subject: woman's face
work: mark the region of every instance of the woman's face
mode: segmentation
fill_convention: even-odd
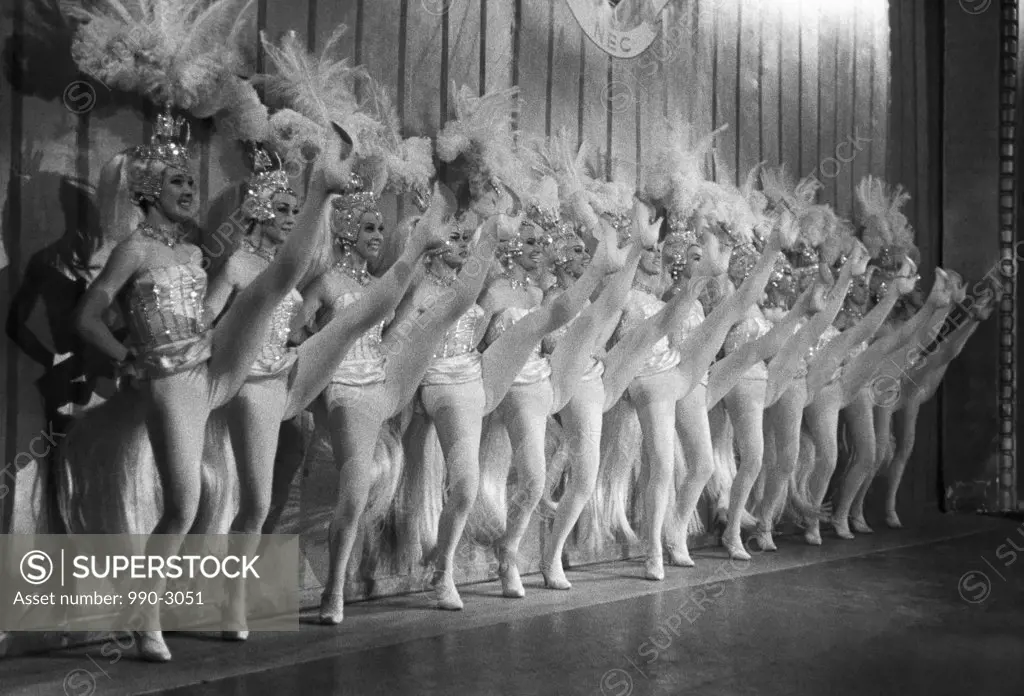
[[[648,275],[660,275],[662,268],[662,251],[661,246],[657,244],[645,247],[640,260],[639,267],[642,272]]]
[[[703,235],[703,262],[701,266],[701,275],[718,276],[727,273],[731,259],[733,247],[725,242],[709,228],[705,228]]]
[[[358,221],[358,234],[356,242],[353,248],[355,252],[367,261],[374,261],[380,256],[384,239],[384,226],[382,217],[378,211],[365,211]]]
[[[517,256],[515,260],[522,268],[528,272],[536,271],[539,268],[543,253],[539,231],[534,225],[523,225],[520,232],[522,243],[522,252]]]
[[[441,259],[449,268],[458,269],[464,264],[469,256],[470,250],[470,245],[474,232],[471,228],[463,230],[452,224],[448,229],[447,239],[448,243],[440,255]]]
[[[284,243],[294,227],[300,209],[295,195],[282,192],[274,194],[271,203],[274,216],[271,220],[266,221],[261,224],[261,229],[265,237],[278,244]]]
[[[566,265],[566,269],[573,277],[578,278],[583,274],[591,258],[584,245],[581,241],[576,241],[567,252],[568,260]]]
[[[195,206],[195,181],[191,173],[172,167],[168,167],[164,169],[162,185],[159,197],[155,204],[165,217],[172,222],[184,222],[192,219]]]

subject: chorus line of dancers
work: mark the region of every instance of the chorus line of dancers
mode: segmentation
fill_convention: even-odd
[[[597,152],[564,134],[532,139],[514,131],[517,91],[454,90],[454,113],[434,139],[404,136],[387,91],[359,68],[332,57],[338,34],[315,56],[293,35],[263,43],[268,73],[244,80],[238,39],[250,18],[222,1],[187,11],[166,0],[139,14],[101,4],[75,10],[74,58],[82,70],[116,89],[143,95],[160,107],[147,143],[115,155],[100,173],[97,257],[103,260],[75,311],[73,324],[85,342],[112,362],[120,388],[109,400],[76,416],[63,443],[59,506],[69,532],[152,534],[147,553],[174,554],[188,532],[231,533],[236,552],[252,552],[292,474],[275,463],[281,424],[309,408],[333,452],[338,479],[319,620],[331,626],[343,622],[346,577],[362,528],[371,550],[396,568],[430,567],[433,602],[446,611],[464,607],[453,575],[458,544],[479,544],[494,553],[504,597],[524,598],[518,563],[520,545],[539,507],[551,518],[541,566],[545,588],[571,589],[563,564],[566,543],[593,549],[617,539],[643,542],[645,579],[662,581],[666,565],[693,567],[686,540],[700,527],[699,499],[710,496],[729,557],[750,561],[749,547],[774,552],[773,529],[786,514],[803,526],[806,543],[820,545],[824,521],[844,540],[869,531],[863,501],[875,474],[887,470],[886,524],[898,528],[897,489],[912,450],[917,413],[991,307],[999,289],[979,282],[965,310],[966,285],[953,273],[937,269],[930,293],[920,288],[913,231],[901,211],[908,194],[869,175],[857,186],[857,220],[846,221],[821,202],[812,180],[792,181],[783,168],[755,167],[738,188],[718,161],[718,182],[707,175],[716,137],[678,122],[664,125],[638,187],[604,180]],[[218,137],[245,145],[253,172],[208,203],[202,227],[186,114],[215,121]],[[154,606],[137,638],[141,657],[157,662],[171,659]],[[226,640],[246,640],[245,585],[238,583],[225,610]],[[395,194],[420,210],[389,230],[380,209],[381,196]],[[841,430],[852,453],[829,504],[824,499],[837,466]],[[229,245],[210,249],[222,229],[232,230]],[[439,161],[454,201],[437,187]]]

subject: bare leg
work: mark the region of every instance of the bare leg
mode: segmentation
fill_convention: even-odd
[[[770,551],[776,549],[772,536],[773,525],[783,503],[798,461],[800,446],[800,434],[806,398],[806,391],[802,381],[798,381],[772,406],[767,409],[765,413],[772,436],[774,447],[773,456],[767,458],[772,464],[766,472],[765,487],[761,505],[758,537],[761,548]]]
[[[689,520],[695,512],[699,499],[713,472],[713,448],[706,404],[706,388],[699,384],[690,394],[676,403],[676,430],[681,442],[686,462],[686,473],[678,488],[677,505],[682,519]],[[674,564],[678,561],[685,566],[693,566],[687,548],[673,550]]]
[[[329,532],[330,565],[320,609],[320,623],[335,625],[343,621],[344,593],[347,568],[374,480],[372,461],[381,426],[384,420],[381,404],[383,393],[382,384],[360,387],[337,384],[332,384],[325,393],[327,402],[329,429],[335,462],[339,469],[338,501]]]
[[[920,402],[911,396],[903,409],[894,415],[894,429],[896,437],[896,446],[888,473],[888,481],[886,503],[886,522],[889,527],[898,529],[903,526],[897,514],[896,506],[898,489],[914,445],[917,419],[920,407]]]
[[[645,565],[645,578],[657,581],[664,580],[662,534],[668,501],[668,487],[674,485],[674,440],[675,406],[678,395],[679,382],[676,371],[672,371],[648,377],[637,378],[630,387],[630,396],[638,415],[643,438],[643,446],[649,468],[645,496],[646,518],[643,523],[645,541],[647,545],[647,557]]]
[[[236,555],[254,555],[259,544],[260,534],[269,512],[272,490],[274,463],[282,413],[284,409],[286,382],[284,377],[269,379],[248,381],[227,407],[229,431],[239,477],[240,491],[239,509],[231,525]],[[248,635],[245,618],[245,583],[241,578],[231,585],[227,638],[244,640]]]
[[[853,535],[849,531],[848,520],[854,499],[875,465],[875,437],[873,423],[873,405],[867,390],[862,390],[855,400],[843,410],[852,444],[852,459],[839,488],[838,500],[833,517],[833,524],[838,535],[845,539],[852,539]]]
[[[567,538],[595,490],[600,459],[599,447],[601,434],[603,402],[603,387],[600,378],[580,382],[572,399],[560,412],[568,449],[569,460],[569,478],[563,495],[559,503],[551,534],[551,541],[542,564],[545,585],[554,589],[570,589],[571,585],[565,577],[562,565],[562,554]]]
[[[533,512],[543,495],[546,476],[545,431],[552,400],[550,381],[546,380],[534,384],[513,386],[497,409],[507,428],[513,446],[512,465],[516,469],[519,489],[509,502],[506,534],[498,543],[495,550],[499,565],[498,573],[502,583],[504,596],[514,598],[525,597],[517,566],[517,556],[520,544],[527,530]]]
[[[766,385],[764,380],[746,379],[740,381],[732,391],[725,396],[725,403],[734,426],[738,446],[739,468],[731,490],[728,522],[723,537],[723,542],[733,559],[750,560],[749,554],[744,550],[741,535],[741,522],[750,493],[761,470],[764,451],[763,422],[765,389]]]
[[[163,493],[163,509],[160,519],[146,543],[146,555],[159,556],[176,555],[197,517],[201,493],[201,464],[205,427],[209,414],[207,405],[208,385],[204,367],[200,366],[189,371],[152,380],[141,388],[149,390],[150,411],[147,417],[147,426],[153,449],[154,459]],[[143,609],[139,648],[143,659],[162,662],[170,660],[171,656],[163,640],[159,619],[159,607]],[[158,593],[162,591],[161,584],[154,588]]]
[[[864,505],[866,497],[872,483],[881,467],[890,462],[892,457],[891,429],[893,410],[887,407],[875,406],[873,410],[874,415],[873,419],[875,436],[875,460],[869,473],[855,496],[849,517],[852,530],[857,533],[869,534],[874,532],[867,523],[864,514]]]
[[[838,456],[838,419],[842,391],[837,383],[825,387],[817,396],[812,404],[804,410],[804,417],[814,444],[815,454],[813,467],[808,485],[808,492],[811,498],[810,502],[818,508],[823,504],[829,482],[835,470]],[[816,518],[810,521],[804,535],[808,544],[821,545],[820,521]]]
[[[465,384],[424,386],[421,391],[424,408],[434,421],[441,447],[448,465],[448,479],[447,498],[440,517],[436,548],[428,560],[434,562],[436,570],[433,580],[439,608],[457,610],[462,608],[462,602],[455,587],[453,577],[455,552],[464,530],[471,509],[476,499],[479,482],[479,456],[482,422],[481,416],[485,400],[482,382],[474,381]]]

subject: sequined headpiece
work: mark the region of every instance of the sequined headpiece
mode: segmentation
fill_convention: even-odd
[[[668,219],[669,234],[666,236],[665,244],[685,244],[686,246],[697,245],[700,243],[696,230],[695,220],[695,216],[683,216],[674,212],[669,214]]]
[[[247,180],[242,207],[244,213],[251,219],[261,222],[272,220],[274,216],[272,199],[274,195],[281,193],[295,195],[295,191],[290,188],[287,174],[281,166],[281,159],[277,157],[276,167],[269,153],[260,146],[254,145],[252,154],[254,174]]]
[[[559,223],[555,232],[552,238],[552,252],[553,264],[557,267],[561,267],[569,263],[573,257],[572,250],[575,246],[583,244],[582,240],[577,234],[573,227],[567,223]]]
[[[365,213],[370,212],[380,216],[378,205],[378,197],[372,190],[368,190],[362,177],[352,173],[346,192],[333,199],[332,204],[332,228],[335,234],[345,242],[354,243],[358,240],[358,221]]]
[[[157,116],[149,143],[135,148],[132,152],[132,156],[136,161],[147,162],[157,161],[174,168],[187,172],[192,168],[189,151],[190,129],[188,122],[183,117],[174,117],[169,108]],[[150,166],[137,169],[133,168],[129,185],[132,195],[136,202],[151,201],[159,197],[163,182],[163,172],[154,172]]]

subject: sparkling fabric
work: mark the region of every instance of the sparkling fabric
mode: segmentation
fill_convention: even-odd
[[[166,376],[187,370],[209,359],[212,338],[204,307],[207,284],[206,273],[197,262],[144,270],[129,284],[126,298],[129,341],[137,356],[137,360],[149,377]]]
[[[726,354],[731,353],[750,342],[759,339],[768,333],[772,327],[771,323],[761,316],[746,317],[745,319],[730,329],[723,344],[723,348]],[[767,380],[767,367],[764,362],[757,362],[744,375],[744,379]]]
[[[260,356],[254,362],[250,370],[250,379],[268,378],[275,377],[290,370],[297,357],[296,351],[289,349],[287,344],[291,331],[291,326],[302,305],[302,296],[294,289],[277,307],[272,316],[268,338],[261,350]]]
[[[382,334],[386,322],[381,322],[362,335],[350,349],[336,369],[332,379],[332,383],[356,386],[365,386],[383,382],[386,376],[385,367],[386,359],[382,349]],[[331,304],[332,314],[357,301],[363,295],[361,290],[342,293]]]
[[[666,303],[650,294],[632,288],[627,295],[622,317],[613,337],[613,342],[617,342],[620,338],[659,312]],[[671,346],[667,336],[659,340],[654,346],[649,357],[635,376],[639,378],[655,375],[666,371],[678,366],[680,359],[679,351]]]
[[[538,344],[531,353],[524,365],[513,381],[513,386],[534,384],[550,377],[550,366],[547,359],[541,354],[541,345]],[[493,343],[506,331],[531,312],[536,311],[517,307],[509,307],[498,313],[487,330],[486,341],[488,345]]]
[[[819,352],[825,348],[829,343],[842,333],[831,324],[819,338],[816,345],[809,350],[806,359],[807,364],[812,362]],[[829,380],[829,384],[833,383],[841,376],[842,370],[841,364],[833,374]]]
[[[482,357],[476,347],[475,337],[480,323],[486,314],[480,306],[474,304],[454,325],[449,328],[439,349],[434,355],[426,371],[421,385],[444,385],[463,384],[482,378]]]

